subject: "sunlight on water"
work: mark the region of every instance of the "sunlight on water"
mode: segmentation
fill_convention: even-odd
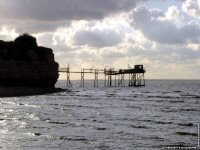
[[[86,83],[86,88],[79,88],[79,83],[74,80],[74,87],[66,92],[50,94],[48,95],[32,96],[13,98],[0,98],[0,149],[7,149],[11,150],[22,149],[74,149],[137,149],[160,149],[167,145],[197,146],[197,125],[200,121],[200,106],[199,102],[200,98],[200,81],[160,81],[152,80],[147,82],[147,86],[138,88],[130,87],[120,87],[106,88],[102,87],[96,88],[92,88],[92,82]],[[65,82],[59,82],[56,86],[65,88]]]

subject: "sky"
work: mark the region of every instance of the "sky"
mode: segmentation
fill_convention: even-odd
[[[147,71],[146,76],[147,79],[200,79],[200,0],[0,0],[0,40],[13,40],[21,34],[28,33],[36,37],[39,45],[52,48],[54,52],[56,61],[59,62],[60,67],[67,67],[68,63],[73,70],[79,70],[82,68],[114,68],[118,69],[123,68],[128,68],[128,64],[132,67],[137,64],[143,64]]]

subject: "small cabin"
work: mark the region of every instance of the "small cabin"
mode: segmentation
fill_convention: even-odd
[[[143,67],[143,65],[134,65],[134,69],[137,70],[144,70]]]

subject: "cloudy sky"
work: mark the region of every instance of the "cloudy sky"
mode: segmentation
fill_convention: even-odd
[[[107,67],[122,68],[126,68],[135,64],[143,64],[147,70],[146,77],[152,79],[200,79],[200,0],[0,0],[0,40],[13,40],[20,34],[25,33],[29,33],[37,37],[39,45],[47,46],[53,49],[55,54],[55,58],[59,63],[61,67],[66,67],[68,63],[76,70],[85,67],[91,67],[102,68]]]

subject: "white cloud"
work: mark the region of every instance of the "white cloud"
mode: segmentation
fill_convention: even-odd
[[[168,12],[166,13],[160,10],[154,9],[149,9],[143,6],[139,6],[133,11],[130,17],[133,27],[141,31],[144,35],[146,37],[150,40],[165,44],[181,44],[190,42],[191,43],[196,43],[200,42],[200,26],[197,22],[193,21],[183,25],[181,27],[177,26],[174,20],[175,19],[177,19],[178,14],[179,14],[174,7],[169,8]]]
[[[54,33],[52,32],[47,32],[45,33],[41,33],[34,35],[37,39],[38,45],[42,45],[48,47],[53,45],[53,37]]]
[[[69,26],[58,28],[53,37],[54,45],[62,45],[64,44],[72,48],[83,47],[88,47],[89,50],[92,47],[97,49],[105,47],[115,47],[122,42],[126,33],[126,29],[131,28],[129,24],[125,21],[125,19],[118,20],[112,19],[105,18],[104,20],[100,21],[75,21]]]
[[[189,16],[198,17],[199,19],[200,13],[200,1],[198,0],[185,0],[185,1],[182,6],[183,11],[185,11]]]
[[[170,7],[169,7],[167,12],[165,14],[165,18],[168,20],[176,21],[182,18],[181,17],[181,16],[179,11],[177,7],[176,6],[172,6]]]
[[[189,43],[187,47],[187,48],[192,50],[197,51],[200,49],[200,44],[193,44]]]
[[[0,39],[7,40],[7,41],[10,40],[8,41],[14,40],[19,34],[14,30],[16,29],[5,27],[7,26],[2,26],[0,29]]]

